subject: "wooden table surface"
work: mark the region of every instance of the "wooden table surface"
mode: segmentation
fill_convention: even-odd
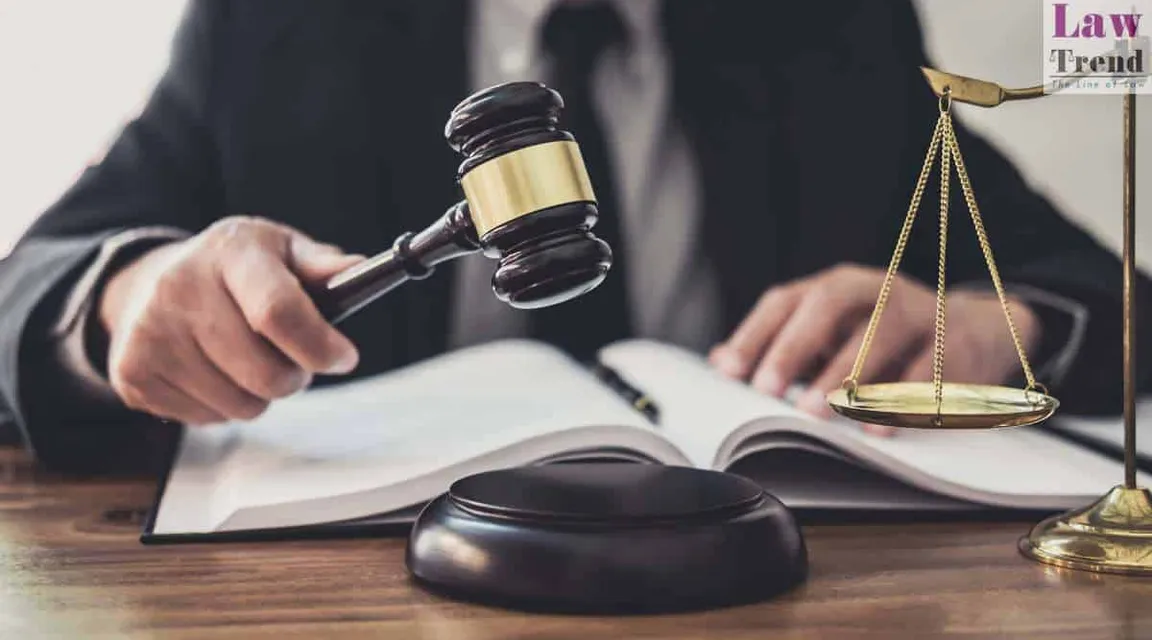
[[[1066,572],[1032,563],[1019,556],[1014,544],[1030,522],[807,527],[812,569],[810,580],[800,589],[767,603],[694,614],[620,618],[529,615],[445,601],[410,585],[404,572],[402,539],[311,541],[148,547],[138,543],[139,523],[126,515],[151,503],[154,483],[146,480],[67,480],[37,468],[19,451],[0,448],[0,638],[390,638],[444,640],[458,639],[659,638],[663,639],[836,637],[917,638],[939,637],[1152,638],[1152,580]]]

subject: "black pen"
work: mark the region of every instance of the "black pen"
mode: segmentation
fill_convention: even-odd
[[[659,424],[659,409],[652,399],[646,394],[624,380],[614,369],[594,361],[590,366],[593,372],[600,380],[619,394],[634,408],[642,413],[654,424]]]

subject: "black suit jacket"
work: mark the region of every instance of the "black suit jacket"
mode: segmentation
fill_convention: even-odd
[[[371,254],[383,249],[402,231],[421,228],[461,195],[453,178],[459,160],[441,138],[450,108],[471,91],[466,65],[469,5],[459,0],[193,0],[175,40],[171,63],[143,112],[123,132],[106,156],[34,224],[0,270],[0,394],[41,460],[67,468],[116,469],[139,463],[164,429],[143,415],[91,405],[73,391],[50,355],[49,325],[60,312],[61,301],[105,237],[141,225],[166,225],[197,232],[224,215],[245,214],[273,217],[350,251]],[[762,3],[667,0],[661,19],[671,57],[672,106],[686,131],[701,174],[705,204],[705,243],[721,275],[725,325],[734,327],[766,287],[838,263],[887,264],[938,112],[936,100],[917,69],[926,62],[916,15],[910,2],[839,1],[775,3],[772,24],[765,24]],[[1120,270],[1115,258],[1062,218],[985,142],[961,128],[960,140],[1005,281],[1030,284],[1079,300],[1093,312],[1088,334],[1071,379],[1059,392],[1070,407],[1116,409],[1120,385]],[[363,351],[359,376],[391,369],[444,351],[451,314],[451,267],[430,279],[398,290],[348,322],[345,328]],[[958,198],[949,253],[951,282],[989,281],[983,260]],[[934,283],[937,252],[934,198],[929,195],[903,266],[906,273]]]

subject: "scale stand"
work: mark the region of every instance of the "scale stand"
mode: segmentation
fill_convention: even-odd
[[[832,409],[851,419],[903,428],[982,429],[1033,425],[1051,416],[1059,405],[1034,378],[1015,330],[995,264],[952,129],[950,110],[954,101],[992,108],[1008,101],[1033,99],[1047,95],[1041,86],[1010,90],[993,83],[922,67],[929,84],[940,101],[940,115],[911,204],[855,366],[842,388],[827,395]],[[1132,88],[1123,95],[1123,278],[1124,481],[1093,504],[1045,519],[1019,540],[1019,551],[1030,559],[1065,568],[1097,572],[1152,576],[1152,492],[1136,484],[1135,373],[1135,216],[1136,96]],[[954,161],[970,212],[1028,383],[1023,389],[986,385],[955,384],[942,382],[945,251],[947,232],[949,168]],[[897,270],[937,149],[941,157],[940,264],[937,294],[936,335],[932,383],[857,384],[872,336],[883,312],[890,283]]]

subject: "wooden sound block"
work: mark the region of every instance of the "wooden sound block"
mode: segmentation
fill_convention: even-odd
[[[408,542],[406,561],[411,576],[426,589],[454,598],[522,610],[595,613],[644,613],[694,610],[763,600],[792,588],[807,578],[807,552],[802,533],[787,507],[749,480],[732,474],[661,465],[604,462],[543,465],[482,473],[457,480],[446,493],[428,504],[415,523]]]

